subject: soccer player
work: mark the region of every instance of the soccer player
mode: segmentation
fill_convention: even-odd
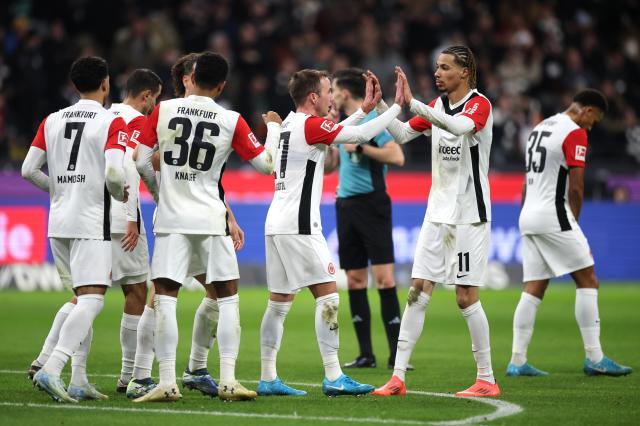
[[[456,396],[498,396],[500,391],[493,374],[491,362],[489,326],[479,298],[479,289],[485,281],[490,242],[490,228],[491,214],[488,175],[493,120],[491,104],[487,98],[476,90],[476,63],[472,51],[466,46],[451,46],[442,51],[436,62],[435,80],[437,88],[444,94],[425,105],[413,97],[404,73],[398,69],[403,82],[405,98],[416,116],[406,123],[395,121],[388,128],[397,143],[405,143],[423,133],[431,133],[432,147],[432,182],[425,219],[418,239],[412,273],[413,280],[401,325],[394,371],[390,381],[374,391],[375,396],[406,395],[405,374],[410,356],[423,329],[425,314],[436,283],[455,285],[457,303],[468,326],[471,337],[473,355],[477,365],[477,382],[466,390],[456,393]]]
[[[619,376],[630,374],[633,369],[618,364],[604,355],[600,341],[600,323],[597,298],[599,285],[594,269],[594,261],[587,241],[578,223],[583,200],[584,175],[587,147],[587,131],[602,118],[608,107],[606,99],[602,93],[591,88],[577,93],[568,109],[544,120],[533,129],[527,141],[526,158],[526,175],[523,187],[523,203],[519,221],[523,242],[523,259],[524,289],[514,315],[512,357],[507,369],[507,376],[544,376],[548,374],[527,363],[527,349],[531,339],[537,311],[551,278],[570,273],[576,285],[575,315],[582,336],[586,357],[583,368],[584,374]]]
[[[51,114],[42,121],[22,167],[23,176],[40,188],[50,193],[51,199],[48,230],[54,261],[63,281],[72,283],[77,302],[62,325],[55,348],[42,368],[33,377],[35,385],[59,402],[76,402],[83,399],[107,399],[88,382],[86,374],[86,361],[92,338],[92,322],[102,309],[106,290],[110,285],[109,273],[111,268],[110,211],[111,196],[120,201],[127,202],[123,162],[124,153],[128,140],[128,129],[123,119],[104,109],[103,104],[109,92],[108,66],[104,59],[96,57],[81,57],[73,63],[70,70],[70,79],[80,94],[80,99],[76,104]],[[67,391],[60,376],[62,369],[73,355],[71,383]],[[49,175],[40,170],[46,161]]]
[[[195,85],[193,95],[162,102],[154,109],[141,136],[137,168],[158,205],[154,229],[156,233],[155,248],[151,266],[155,290],[155,348],[160,370],[160,382],[154,389],[133,402],[174,401],[182,397],[177,387],[175,366],[178,331],[176,317],[177,296],[182,282],[187,278],[190,258],[195,254],[205,266],[206,283],[215,285],[220,315],[217,329],[220,357],[220,381],[217,395],[224,400],[238,400],[255,399],[256,393],[245,388],[235,379],[235,367],[240,341],[240,332],[237,288],[239,273],[232,239],[228,234],[223,189],[221,179],[227,158],[233,149],[244,159],[249,161],[260,173],[271,174],[273,170],[272,152],[277,142],[279,123],[268,124],[266,149],[258,142],[245,121],[238,113],[223,108],[214,101],[225,87],[229,63],[220,55],[208,51],[198,56],[192,80]],[[158,144],[162,163],[159,189],[152,165],[153,147]],[[267,121],[275,121],[273,113]]]
[[[152,112],[162,88],[162,81],[153,71],[146,69],[136,69],[129,75],[125,86],[126,94],[123,102],[112,104],[110,111],[124,119],[127,124],[129,132],[129,142],[125,153],[124,164],[127,184],[129,185],[129,198],[126,205],[112,199],[111,222],[112,250],[112,268],[111,275],[112,283],[120,285],[125,297],[125,302],[120,331],[120,339],[122,354],[122,362],[121,373],[116,386],[117,392],[124,393],[132,377],[136,350],[138,325],[146,302],[149,261],[146,233],[142,219],[138,192],[140,180],[132,155],[137,145],[140,133],[146,121],[146,116]]]
[[[218,395],[217,384],[208,371],[207,366],[208,355],[215,339],[219,315],[216,290],[213,284],[206,284],[203,264],[194,253],[190,260],[188,276],[192,276],[203,285],[206,294],[195,313],[189,364],[182,375],[182,385],[190,389],[194,389],[212,397]],[[151,377],[151,371],[154,357],[153,346],[153,330],[155,326],[155,312],[153,308],[153,301],[155,294],[152,288],[148,303],[145,307],[140,323],[145,332],[138,334],[138,345],[134,364],[133,377],[128,386],[126,395],[130,398],[137,398],[144,395],[154,388],[156,384]],[[194,89],[192,77],[198,53],[190,53],[181,57],[172,67],[171,72],[174,89],[175,97],[183,97],[191,95]],[[227,207],[229,233],[232,238],[235,250],[239,251],[244,243],[244,233],[236,221],[229,205]],[[159,154],[155,152],[153,158],[154,170],[159,171]]]
[[[382,317],[389,347],[388,367],[393,369],[400,325],[400,309],[394,278],[394,252],[392,236],[391,201],[386,191],[385,179],[388,164],[399,166],[404,165],[404,155],[401,148],[385,130],[364,144],[338,144],[338,150],[331,149],[327,161],[332,163],[332,169],[339,166],[340,180],[337,193],[336,210],[340,267],[346,270],[352,321],[355,328],[361,354],[355,360],[344,365],[345,368],[375,367],[376,363],[371,340],[371,316],[367,294],[368,276],[368,265],[370,260],[374,280],[379,293]],[[351,115],[361,108],[365,94],[364,69],[350,68],[336,72],[333,76],[332,87],[335,109]],[[372,110],[362,122],[368,121],[376,117],[377,113]]]
[[[284,384],[277,376],[276,360],[284,330],[284,321],[296,293],[307,286],[315,298],[315,330],[325,372],[322,388],[324,394],[329,396],[366,394],[373,390],[372,386],[358,383],[342,372],[338,357],[339,340],[338,325],[339,298],[335,280],[335,268],[331,260],[326,241],[321,232],[320,202],[322,195],[324,164],[328,145],[347,143],[355,144],[367,142],[381,132],[399,112],[404,101],[401,86],[396,90],[396,103],[386,113],[359,126],[346,125],[360,120],[372,109],[379,98],[375,99],[372,79],[368,78],[367,96],[362,108],[339,125],[321,117],[328,115],[332,100],[331,83],[326,72],[306,69],[294,73],[289,82],[289,92],[297,109],[283,121],[275,163],[275,193],[266,218],[265,231],[267,280],[270,296],[261,326],[261,379],[257,388],[260,395],[303,395],[307,392],[294,389]]]

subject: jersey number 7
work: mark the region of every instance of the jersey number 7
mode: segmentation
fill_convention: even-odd
[[[204,133],[207,129],[210,136],[218,136],[220,133],[220,127],[214,123],[201,121],[197,123],[192,143],[190,148],[188,140],[190,138],[193,125],[189,119],[184,117],[173,117],[168,124],[168,128],[172,130],[177,130],[178,125],[182,126],[180,135],[175,137],[174,143],[180,147],[177,157],[173,157],[173,151],[165,151],[163,159],[165,164],[177,166],[184,166],[188,161],[190,168],[205,172],[211,168],[216,149],[212,143],[203,141]],[[205,150],[205,155],[202,162],[199,161],[200,151]]]
[[[68,165],[67,168],[68,171],[73,171],[76,169],[76,165],[77,161],[81,138],[85,126],[85,122],[67,122],[65,127],[64,134],[64,139],[71,139],[74,129],[76,132],[74,137]]]

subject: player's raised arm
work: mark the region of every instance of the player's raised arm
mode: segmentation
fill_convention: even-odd
[[[46,118],[41,122],[35,137],[23,163],[21,171],[22,177],[44,191],[49,193],[49,176],[44,173],[41,169],[46,162],[46,146],[44,133],[44,129]]]
[[[125,185],[125,174],[123,164],[124,155],[128,139],[128,129],[123,119],[117,116],[111,123],[108,134],[107,142],[105,146],[105,183],[109,192],[116,200],[126,202],[128,198],[127,188]]]
[[[263,115],[268,131],[265,146],[261,145],[242,116],[239,116],[234,133],[232,143],[232,147],[242,159],[248,161],[259,173],[267,175],[273,173],[275,148],[277,145],[280,132],[280,123],[282,121],[277,113],[271,111]]]
[[[158,183],[156,179],[156,175],[152,164],[152,160],[154,153],[154,148],[157,143],[157,126],[160,104],[158,104],[148,119],[140,135],[137,151],[136,168],[147,188],[153,197],[156,203],[158,202]]]

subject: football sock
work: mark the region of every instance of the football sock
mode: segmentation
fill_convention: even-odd
[[[133,371],[136,351],[137,335],[137,331],[140,319],[140,315],[132,315],[123,313],[120,330],[120,339],[122,355],[122,362],[120,379],[122,383],[128,383],[131,379]]]
[[[576,319],[580,329],[587,358],[594,363],[601,361],[604,355],[600,343],[600,323],[598,307],[598,290],[594,288],[579,288],[576,290],[575,313]]]
[[[54,319],[50,330],[46,338],[41,351],[36,360],[36,363],[40,366],[44,365],[50,356],[58,341],[61,328],[70,313],[75,306],[72,302],[66,302],[58,311]]]
[[[421,334],[424,323],[426,310],[431,298],[428,294],[412,287],[409,291],[408,301],[404,311],[400,327],[393,375],[398,376],[403,382],[405,379],[406,369],[414,347]],[[418,293],[417,297],[414,295]]]
[[[136,350],[133,373],[133,378],[139,380],[151,377],[151,373],[154,356],[154,342],[155,320],[155,309],[145,305],[144,311],[140,318],[138,325]]]
[[[176,314],[177,298],[172,296],[156,294],[154,301],[156,321],[155,322],[155,335],[156,355],[159,366],[160,385],[171,385],[176,383],[176,373],[175,371],[176,353],[178,341],[178,330]]]
[[[272,381],[277,378],[276,361],[284,330],[284,322],[293,302],[278,302],[269,300],[262,320],[260,332],[261,350],[261,380],[268,381]]]
[[[514,314],[513,325],[513,338],[511,363],[517,366],[525,364],[527,360],[527,350],[532,337],[538,306],[542,303],[540,299],[526,292],[522,292],[521,297]]]
[[[86,364],[92,341],[93,329],[90,328],[85,338],[81,343],[79,347],[72,356],[71,369],[72,372],[70,384],[77,386],[83,386],[89,383],[86,372]]]
[[[239,314],[239,297],[237,293],[235,295],[218,299],[219,314],[219,318],[217,334],[220,358],[220,381],[227,383],[235,381],[235,366],[239,349],[241,332]]]
[[[362,289],[348,290],[351,313],[351,317],[356,333],[360,350],[360,355],[369,356],[370,358],[373,354],[371,338],[371,319],[370,308],[367,295],[367,288]]]
[[[477,378],[491,383],[495,383],[491,363],[490,340],[489,326],[488,321],[480,301],[479,301],[466,308],[460,310],[467,323],[471,337],[472,343],[472,350],[477,366]]]
[[[401,320],[400,319],[400,307],[397,295],[396,287],[384,289],[378,289],[380,299],[381,311],[381,315],[385,329],[389,348],[390,359],[392,362],[395,360]]]
[[[104,305],[104,295],[96,294],[87,294],[78,296],[76,305],[71,311],[61,328],[58,343],[43,368],[48,374],[59,377],[64,367],[73,353],[77,350],[91,328],[95,318],[100,312]]]
[[[316,298],[315,323],[316,335],[325,371],[325,376],[329,381],[333,381],[337,379],[343,374],[340,366],[338,357],[339,343],[338,318],[339,298],[338,293],[332,293],[330,294]]]
[[[188,369],[192,372],[201,369],[207,368],[208,355],[214,341],[217,329],[219,314],[217,300],[204,297],[195,314],[193,328],[191,349]]]

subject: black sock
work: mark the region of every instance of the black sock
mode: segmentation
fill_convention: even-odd
[[[366,356],[373,356],[371,337],[371,317],[369,304],[367,294],[367,289],[349,290],[349,298],[352,320],[356,333],[360,349],[360,354]]]
[[[379,290],[381,309],[381,314],[387,337],[391,363],[395,362],[396,351],[400,328],[401,321],[400,312],[400,308],[396,288],[394,288],[380,289]]]

